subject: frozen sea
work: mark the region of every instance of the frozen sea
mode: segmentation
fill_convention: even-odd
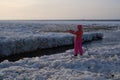
[[[11,62],[7,60],[4,60],[4,61],[0,63],[0,80],[120,80],[120,35],[119,37],[120,32],[119,23],[115,24],[112,23],[108,24],[109,23],[99,24],[101,25],[97,24],[91,23],[93,24],[86,24],[90,26],[91,25],[95,27],[96,24],[99,27],[102,25],[102,30],[98,30],[104,34],[103,40],[101,41],[94,41],[90,43],[87,43],[83,45],[84,55],[82,56],[77,56],[76,58],[72,57],[74,52],[73,49],[67,50],[65,52],[57,54],[49,55],[45,55],[40,57],[24,58],[14,62]],[[103,30],[103,26],[104,24],[104,27],[111,28],[114,30]],[[55,24],[55,26],[57,25],[61,26],[59,24]],[[74,25],[72,24],[66,24],[68,25]],[[65,24],[64,24],[65,27],[67,25]],[[112,27],[117,27],[115,28]]]
[[[57,24],[39,23],[35,23],[33,20],[33,23],[28,21],[29,22],[23,22],[23,24],[20,20],[20,22],[11,22],[5,21],[0,23],[0,55],[4,55],[7,56],[12,54],[21,53],[32,51],[38,49],[49,48],[61,46],[73,44],[73,35],[70,35],[67,31],[71,29],[76,30],[76,24]],[[100,33],[96,31],[96,32],[87,33],[83,34],[83,42],[88,41],[92,41],[95,37],[96,39],[102,37],[102,33]],[[89,25],[87,26],[82,26],[86,29],[83,30],[88,30],[90,29],[89,27],[88,29]],[[98,26],[98,28],[101,27],[99,28],[104,29],[100,26]],[[92,28],[92,25],[91,28],[91,29],[95,29],[97,28]],[[108,29],[107,27],[106,29]]]
[[[73,53],[73,49],[69,50],[66,50],[66,52],[52,55],[45,55],[41,57],[26,58],[18,60],[19,61],[14,62],[10,62],[7,60],[4,61],[0,63],[0,79],[3,80],[25,80],[119,80],[120,78],[120,38],[116,38],[120,33],[120,31],[116,31],[118,32],[112,32],[105,34],[103,41],[96,41],[89,44],[87,44],[84,46],[83,47],[84,51],[84,55],[83,56],[79,56],[75,58],[72,58]],[[110,37],[111,33],[113,37]],[[109,34],[109,38],[108,36]]]

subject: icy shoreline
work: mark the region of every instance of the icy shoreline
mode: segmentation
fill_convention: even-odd
[[[24,58],[14,62],[11,62],[7,60],[4,60],[4,61],[0,63],[0,80],[120,80],[120,35],[119,37],[120,31],[113,31],[115,32],[109,31],[111,32],[106,32],[102,34],[100,32],[99,36],[101,34],[101,36],[104,34],[103,40],[102,41],[98,41],[92,42],[82,47],[84,52],[83,56],[79,56],[76,58],[71,58],[71,57],[73,54],[73,48],[72,50],[68,50],[62,53],[51,55],[45,55],[40,57]],[[41,37],[47,39],[45,40],[40,40],[43,41],[48,41],[48,38],[51,40],[53,39],[54,41],[58,38],[60,41],[62,38],[63,42],[65,38],[68,38],[68,35],[71,39],[71,42],[72,44],[73,36],[69,34],[57,33],[57,34],[52,33],[48,34],[49,33],[43,33],[39,32],[39,28],[29,27],[28,28],[23,26],[13,27],[7,27],[9,26],[0,28],[0,42],[5,40],[7,43],[8,41],[10,45],[14,43],[15,40],[18,40],[15,42],[19,42],[19,40],[29,39],[24,43],[28,43],[28,45],[30,41],[31,44],[39,45],[38,44],[33,42],[40,39],[38,38]],[[84,33],[84,39],[92,39],[92,35],[94,35],[90,33],[86,33],[86,37]],[[16,43],[18,46],[18,48],[24,45],[20,43]],[[9,39],[11,41],[13,41],[13,43],[9,42]],[[51,35],[53,37],[49,38]],[[93,34],[98,35],[96,33]],[[56,38],[55,40],[53,38]],[[22,28],[17,28],[20,27]],[[11,46],[14,47],[16,46]]]
[[[79,56],[76,58],[71,59],[71,55],[73,55],[73,50],[69,50],[63,53],[56,54],[47,56],[47,55],[41,57],[25,58],[15,62],[10,62],[7,60],[6,60],[1,63],[0,64],[0,79],[11,80],[15,79],[18,80],[119,80],[120,78],[120,53],[119,48],[120,50],[120,45],[109,46],[107,45],[103,47],[96,46],[98,47],[94,48],[94,46],[90,48],[86,52],[86,48],[84,47],[83,46],[84,51],[84,55],[83,56]]]
[[[48,32],[50,33],[46,33],[32,34],[27,34],[27,33],[23,35],[17,34],[19,33],[14,33],[14,35],[12,34],[8,36],[7,35],[0,37],[0,52],[1,52],[0,54],[3,55],[7,56],[12,54],[21,53],[29,51],[33,51],[37,49],[49,48],[61,46],[73,44],[73,40],[74,36],[68,33],[56,33]],[[90,33],[85,33],[83,36],[83,42],[90,41],[98,39],[100,39],[104,36],[102,35],[104,34],[96,32],[92,32]]]

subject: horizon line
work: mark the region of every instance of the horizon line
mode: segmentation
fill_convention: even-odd
[[[0,20],[1,21],[120,21],[120,19],[7,19],[9,20],[5,19],[1,20],[3,19]]]

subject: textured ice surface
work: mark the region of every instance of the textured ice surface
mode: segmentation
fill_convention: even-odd
[[[73,35],[71,35],[68,33],[57,33],[61,31],[63,32],[67,30],[71,29],[75,30],[76,29],[76,25],[68,24],[31,24],[33,23],[29,24],[23,23],[22,24],[16,23],[18,24],[14,23],[0,23],[0,55],[8,55],[13,54],[20,53],[28,51],[32,51],[41,48],[39,49],[44,48],[48,48],[60,46],[66,45],[73,44]],[[83,42],[88,41],[92,41],[94,39],[98,39],[102,37],[103,36],[102,33],[101,33],[95,32],[97,33],[87,33],[83,35]],[[55,32],[52,32],[53,31]]]
[[[17,33],[14,33],[10,35],[10,33],[8,37],[8,35],[2,36],[0,38],[0,51],[2,55],[8,55],[17,53],[21,53],[23,52],[37,50],[35,49],[50,48],[60,46],[73,44],[73,40],[74,36],[70,34],[64,33],[47,33],[31,34],[23,34],[21,35]],[[91,41],[95,39],[98,39],[103,37],[102,33],[99,33],[95,32],[97,33],[87,33],[83,35],[83,42],[87,41]]]
[[[97,46],[96,47],[92,46],[87,51],[86,47],[83,47],[84,51],[84,55],[83,56],[79,56],[71,59],[71,57],[73,54],[73,50],[69,50],[63,53],[56,54],[47,56],[46,55],[41,57],[25,58],[15,62],[10,62],[6,60],[0,63],[0,80],[21,80],[119,80],[120,78],[120,45],[109,46],[107,45],[103,47]]]
[[[29,58],[25,58],[15,62],[10,62],[7,60],[4,61],[0,63],[0,80],[120,80],[120,35],[119,37],[120,31],[116,32],[113,33],[114,32],[104,33],[105,34],[102,41],[98,41],[90,43],[83,47],[84,53],[84,55],[83,56],[79,56],[76,58],[72,58],[71,60],[71,56],[73,55],[73,50],[67,50],[66,52],[52,55],[46,56]],[[7,33],[5,30],[5,32],[1,30],[0,32],[1,32],[0,35],[2,35],[1,33],[6,33],[7,37],[11,39]],[[2,36],[1,36],[0,40],[2,41],[5,40],[7,41],[6,37]],[[16,40],[20,38],[25,38],[19,35],[17,36]],[[25,34],[22,36],[28,36],[29,38],[29,35]],[[50,35],[50,34],[43,33],[43,34]],[[17,34],[12,33],[15,35],[17,35]],[[28,31],[30,34],[31,32],[30,30],[30,32]],[[32,33],[31,36],[33,36]],[[40,34],[37,35],[40,36]],[[21,33],[22,34],[24,31]],[[68,37],[68,34],[67,35]],[[14,39],[14,36],[13,37]],[[31,40],[31,37],[30,38]]]

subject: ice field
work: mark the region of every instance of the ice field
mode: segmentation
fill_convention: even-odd
[[[0,63],[0,80],[120,80],[120,31],[120,27],[118,24],[114,25],[108,25],[102,24],[102,26],[100,25],[94,25],[90,26],[87,30],[87,25],[85,25],[84,29],[85,32],[83,40],[88,40],[88,39],[92,40],[96,39],[99,35],[103,37],[103,39],[99,41],[94,41],[83,45],[84,54],[81,57],[80,55],[74,58],[73,55],[74,51],[73,49],[67,50],[65,52],[57,54],[49,55],[45,55],[40,57],[24,58],[14,62],[9,62],[11,61],[5,60]],[[1,23],[0,26],[0,45],[2,45],[4,41],[6,41],[10,43],[8,47],[8,51],[11,46],[13,50],[13,47],[15,47],[15,45],[10,45],[13,44],[15,44],[16,40],[18,40],[16,44],[16,45],[20,44],[19,47],[24,46],[21,42],[18,41],[22,41],[27,44],[32,43],[29,45],[37,45],[39,40],[41,39],[40,37],[47,39],[45,40],[40,40],[42,41],[46,41],[50,39],[57,43],[50,43],[49,46],[53,45],[54,44],[58,46],[59,41],[59,39],[61,44],[72,44],[73,36],[68,33],[65,32],[70,29],[75,29],[75,24],[68,24],[70,25],[65,24],[59,25],[61,24],[53,24],[57,27],[53,30],[55,31],[51,31],[48,29],[47,31],[41,28],[39,24],[37,27],[29,25],[27,27],[23,25],[19,24],[6,24]],[[27,46],[21,50],[28,49],[33,49],[33,47],[30,47]],[[65,30],[61,31],[63,33],[57,33],[59,32],[60,27]],[[63,39],[67,41],[66,42],[62,41]],[[6,50],[2,49],[0,51],[4,51]],[[12,43],[10,42],[9,41],[9,40],[14,42]],[[93,30],[90,33],[89,30]],[[97,37],[93,38],[93,35]],[[67,28],[63,26],[68,26]],[[5,48],[5,47],[2,46],[2,48]],[[57,26],[59,26],[58,30]],[[18,27],[15,26],[18,25]],[[48,46],[47,43],[46,46]],[[46,25],[45,23],[44,26]],[[9,54],[4,54],[7,55]]]
[[[52,25],[44,24],[36,25],[38,24],[13,24],[7,23],[9,24],[0,24],[0,55],[7,56],[13,54],[22,53],[30,51],[33,51],[38,49],[49,48],[61,46],[73,44],[73,40],[74,36],[68,33],[67,31],[71,29],[75,30],[76,29],[76,25],[64,24],[56,24]],[[83,42],[90,41],[97,39],[101,39],[103,36],[103,34],[99,32],[88,32],[90,33],[85,32],[83,36]],[[59,33],[58,31],[59,29]]]
[[[84,55],[83,56],[79,56],[76,58],[71,58],[71,57],[73,54],[73,50],[67,50],[66,52],[52,55],[47,56],[47,55],[41,57],[25,58],[15,62],[10,62],[7,60],[4,61],[0,63],[0,79],[9,80],[119,80],[120,78],[120,38],[119,33],[120,35],[120,31],[116,31],[118,32],[111,32],[103,34],[106,36],[103,39],[103,41],[96,41],[86,45],[86,46],[83,47],[84,51]]]

